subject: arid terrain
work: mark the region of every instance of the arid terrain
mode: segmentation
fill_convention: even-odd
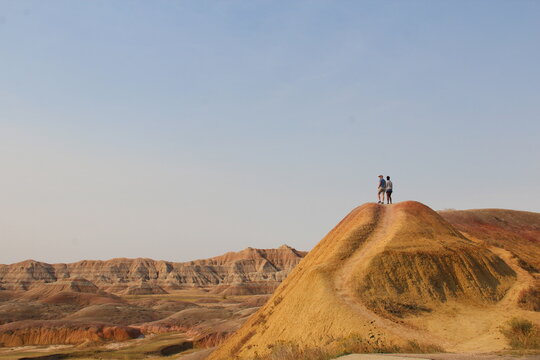
[[[306,358],[321,359],[356,352],[448,352],[465,353],[499,351],[508,348],[508,342],[500,329],[513,319],[523,319],[540,325],[540,314],[532,308],[539,299],[533,295],[527,300],[528,294],[537,291],[537,268],[540,225],[540,214],[503,211],[504,216],[490,215],[490,211],[446,212],[445,217],[455,219],[456,225],[469,232],[465,235],[440,215],[423,204],[410,201],[388,206],[367,203],[355,209],[347,216],[311,251],[280,286],[266,304],[209,356],[209,360],[271,358],[287,352]],[[496,238],[499,228],[505,237]],[[504,245],[514,240],[520,245]],[[522,226],[522,231],[516,232],[511,229]],[[538,333],[527,333],[535,338]],[[481,230],[473,232],[477,225]]]
[[[84,350],[81,356],[90,356],[87,348],[100,349],[95,356],[108,356],[112,359],[123,354],[131,359],[183,351],[195,346],[212,346],[238,328],[267,298],[306,254],[284,245],[277,249],[248,249],[238,252],[232,252],[213,258],[182,263],[175,263],[145,259],[115,259],[107,261],[85,261],[69,264],[49,264],[31,260],[9,265],[0,265],[0,359],[24,357],[28,350],[23,347],[33,346],[28,354],[47,352],[50,345],[63,345]],[[13,353],[12,348],[22,348],[20,352]],[[111,345],[119,342],[123,345]]]
[[[54,355],[51,359],[154,359],[176,357],[180,359],[325,359],[352,352],[447,353],[451,354],[496,353],[511,351],[511,337],[500,331],[514,319],[526,319],[538,327],[540,323],[540,214],[500,209],[434,211],[417,202],[404,202],[389,206],[366,204],[354,209],[308,254],[286,246],[275,249],[249,249],[208,259],[177,263],[147,259],[115,259],[107,261],[82,261],[70,264],[48,264],[31,260],[9,265],[0,265],[0,359],[33,358]],[[536,350],[521,350],[532,357]]]

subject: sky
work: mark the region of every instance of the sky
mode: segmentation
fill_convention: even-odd
[[[392,176],[395,201],[418,200],[435,209],[505,208],[540,212],[540,119],[540,1],[327,1],[212,1],[0,0],[0,264],[32,259],[54,263],[121,257],[144,257],[185,262],[251,247],[272,248],[285,244],[308,251],[354,207],[376,200],[377,175]]]

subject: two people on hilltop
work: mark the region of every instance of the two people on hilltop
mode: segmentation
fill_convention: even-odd
[[[392,200],[393,184],[391,180],[390,181],[390,176],[387,176],[385,180],[383,175],[379,175],[378,194],[378,204],[384,204],[385,199],[385,195],[386,193],[387,204],[392,204]]]

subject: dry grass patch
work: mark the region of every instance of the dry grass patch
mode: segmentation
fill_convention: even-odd
[[[372,340],[368,340],[357,334],[351,334],[350,336],[337,340],[331,346],[331,352],[335,355],[342,355],[356,353],[440,353],[445,351],[436,345],[428,344],[421,344],[415,341],[408,341],[406,344],[398,345],[391,343],[381,343],[378,339]]]
[[[319,348],[303,348],[291,342],[281,342],[275,345],[271,346],[271,351],[268,355],[255,357],[255,360],[326,360],[333,359],[340,356],[357,353],[438,353],[445,352],[440,347],[429,344],[421,344],[411,341],[404,345],[384,344],[378,341],[367,340],[357,334],[351,334],[350,336],[338,339],[331,340],[327,345],[324,345]]]
[[[400,352],[405,353],[445,353],[444,349],[439,346],[432,344],[419,343],[415,341],[409,341],[406,346],[401,349]]]
[[[501,332],[507,339],[510,346],[514,349],[540,349],[540,335],[538,327],[530,321],[525,319],[514,318],[508,322],[506,327],[501,330]]]

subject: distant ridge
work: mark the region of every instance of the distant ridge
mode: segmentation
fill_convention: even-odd
[[[8,265],[0,265],[0,290],[25,291],[29,290],[37,294],[42,293],[51,296],[54,291],[91,292],[103,291],[116,294],[157,294],[188,287],[214,287],[214,292],[229,294],[270,294],[307,253],[284,245],[275,249],[261,249],[247,248],[238,252],[231,252],[212,258],[179,263],[143,258],[130,259],[122,258],[107,260],[85,260],[73,263],[50,264],[32,260],[28,260]]]

